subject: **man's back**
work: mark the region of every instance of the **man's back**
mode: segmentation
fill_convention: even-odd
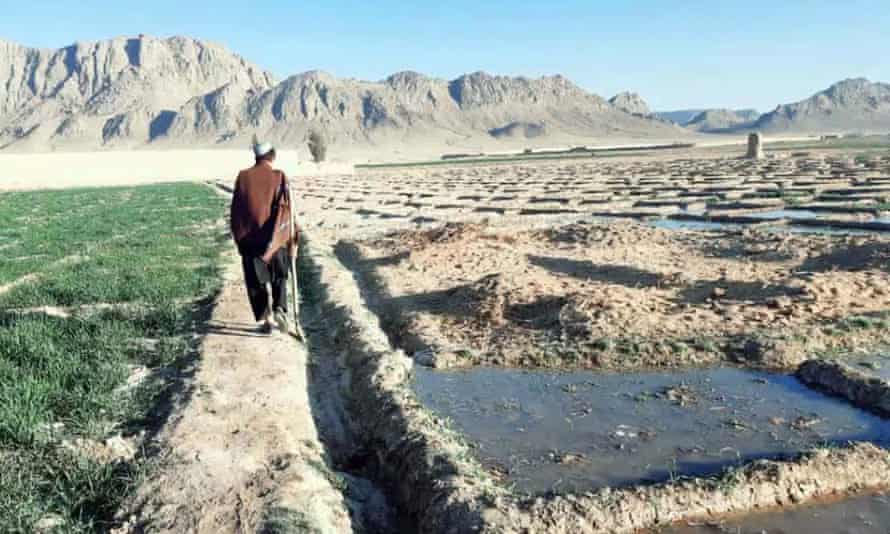
[[[283,173],[275,169],[267,162],[262,162],[239,173],[235,185],[230,214],[231,231],[242,255],[259,256],[265,251],[273,232],[275,222],[272,218],[273,204],[284,177]]]

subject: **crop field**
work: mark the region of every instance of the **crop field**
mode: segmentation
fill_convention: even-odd
[[[185,364],[195,343],[195,322],[218,287],[218,259],[227,235],[219,224],[224,201],[206,185],[182,184],[124,188],[88,189],[0,194],[0,465],[0,532],[32,532],[37,531],[92,532],[108,530],[120,505],[148,466],[139,447],[141,434],[162,419],[166,382],[158,377]]]
[[[890,517],[886,489],[890,483],[890,406],[887,347],[890,340],[890,238],[886,216],[890,188],[890,157],[869,147],[858,153],[781,153],[756,162],[732,158],[642,158],[370,170],[353,177],[322,177],[305,180],[301,213],[309,241],[302,263],[318,275],[316,298],[347,326],[336,332],[345,348],[355,412],[384,466],[378,477],[396,488],[395,501],[424,528],[462,520],[497,531],[600,532],[760,532],[774,526],[785,532],[882,532]],[[388,404],[384,415],[369,409],[380,401]]]
[[[287,531],[276,518],[296,529],[369,532],[542,532],[797,532],[882,534],[890,520],[890,208],[890,154],[782,152],[757,161],[723,157],[624,157],[365,170],[351,176],[295,177],[302,236],[299,259],[300,317],[308,342],[257,333],[249,310],[223,222],[225,199],[207,185],[192,184],[3,194],[0,207],[0,531],[137,532],[206,522],[195,532],[238,531],[247,523]]]

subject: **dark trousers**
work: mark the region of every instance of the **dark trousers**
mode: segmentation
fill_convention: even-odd
[[[269,297],[267,284],[262,281],[255,265],[254,257],[249,256],[242,256],[242,263],[249,301],[256,320],[260,321],[266,314],[269,304]],[[287,312],[287,283],[289,268],[289,259],[285,246],[272,257],[272,261],[268,265],[268,274],[272,291],[272,302],[273,310],[279,310]],[[257,263],[263,263],[258,258]]]

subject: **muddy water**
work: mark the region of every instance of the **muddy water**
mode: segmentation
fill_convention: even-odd
[[[701,230],[705,231],[712,230],[721,230],[742,228],[742,226],[735,224],[731,224],[701,221],[689,221],[665,219],[661,219],[650,222],[653,227],[669,230]]]
[[[853,534],[887,534],[890,530],[890,500],[887,496],[875,495],[868,495],[836,503],[804,507],[793,510],[752,515],[747,517],[718,524],[708,525],[679,527],[663,531],[668,534]]]
[[[440,415],[447,416],[475,447],[479,459],[487,468],[504,476],[518,491],[538,494],[579,492],[601,487],[663,481],[679,476],[712,474],[755,458],[782,457],[820,444],[867,440],[890,444],[890,423],[801,385],[794,377],[727,368],[666,373],[644,373],[544,372],[494,368],[444,372],[418,368],[414,387],[425,404]]]
[[[669,230],[689,230],[706,231],[737,230],[745,227],[745,224],[737,223],[725,223],[702,221],[689,221],[665,219],[659,219],[649,223],[654,227]],[[769,225],[765,226],[759,226],[759,230],[781,233],[815,234],[824,235],[868,235],[880,232],[857,229],[849,229],[815,226],[786,226]]]
[[[758,212],[747,214],[746,215],[750,217],[762,219],[814,219],[820,217],[816,212],[805,210],[790,210],[778,210],[763,212]]]

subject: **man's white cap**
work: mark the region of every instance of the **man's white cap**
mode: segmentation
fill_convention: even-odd
[[[255,142],[253,148],[254,153],[257,158],[264,156],[270,152],[274,150],[274,146],[268,142]]]

